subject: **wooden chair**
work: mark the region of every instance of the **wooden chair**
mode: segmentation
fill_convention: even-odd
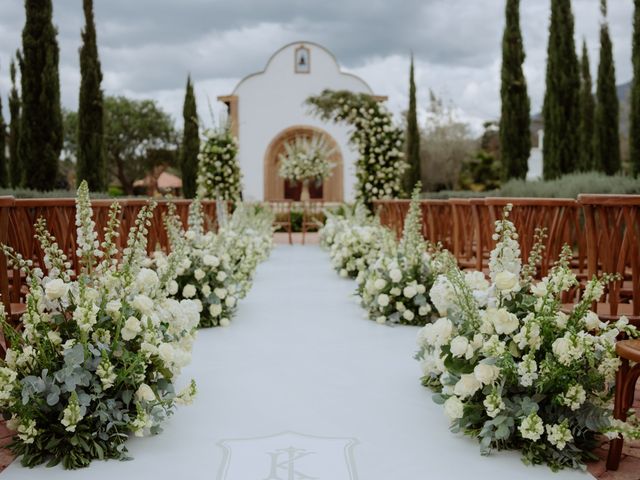
[[[20,281],[21,275],[18,269],[9,270],[8,263],[6,257],[0,253],[0,295],[8,320],[12,323],[18,323],[20,317],[26,310],[26,304],[19,301],[19,292],[22,286]],[[0,197],[0,243],[7,245],[11,245],[9,234],[10,220],[10,216],[14,203],[14,197]],[[2,359],[4,356],[4,351],[6,351],[7,345],[4,336],[0,330],[0,346]],[[13,288],[18,288],[17,292],[12,291]],[[17,278],[17,282],[12,281]]]
[[[289,245],[293,245],[292,234],[292,200],[284,200],[282,201],[269,202],[269,206],[274,214],[274,226],[284,229],[288,234]]]
[[[473,210],[471,204],[470,199],[456,198],[452,198],[447,201],[451,207],[451,213],[453,226],[452,231],[452,252],[461,268],[472,268],[476,266],[474,240],[475,240]]]
[[[310,200],[306,202],[303,202],[302,206],[303,214],[301,229],[302,229],[302,243],[304,246],[306,235],[310,228],[314,228],[317,229],[322,222],[320,220],[323,216],[324,204],[324,200]]]
[[[422,231],[423,237],[433,243],[440,243],[445,248],[450,250],[453,246],[453,230],[452,207],[448,200],[427,199],[420,202],[422,214]]]
[[[401,238],[404,226],[404,221],[410,205],[410,200],[402,199],[393,199],[391,200],[384,200],[374,201],[374,211],[377,211],[381,225],[388,227],[396,234],[396,238]]]
[[[474,198],[469,200],[472,214],[472,227],[474,239],[473,243],[475,263],[475,270],[486,272],[488,268],[488,263],[490,252],[495,246],[495,240],[493,240],[494,227],[494,223],[492,223],[489,209],[483,198]]]

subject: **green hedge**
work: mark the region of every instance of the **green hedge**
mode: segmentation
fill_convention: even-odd
[[[491,196],[510,197],[566,198],[576,198],[581,193],[606,194],[640,194],[640,179],[621,175],[609,176],[599,173],[592,172],[566,175],[555,180],[547,181],[540,180],[536,181],[511,180],[504,184],[500,189],[487,192],[453,191],[430,192],[425,194],[425,198],[474,198]]]
[[[12,196],[16,198],[76,198],[77,192],[74,190],[61,190],[41,191],[21,188],[17,189],[6,189],[0,188],[0,196]],[[91,198],[112,198],[112,197],[104,193],[91,193]]]

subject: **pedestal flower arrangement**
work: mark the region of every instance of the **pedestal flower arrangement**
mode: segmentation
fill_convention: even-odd
[[[238,290],[228,256],[217,248],[214,232],[204,232],[204,219],[200,199],[194,199],[189,208],[189,225],[187,231],[183,230],[181,222],[172,212],[164,219],[172,251],[182,252],[183,260],[176,268],[176,279],[166,285],[168,293],[178,300],[186,299],[194,301],[200,311],[200,327],[228,326],[237,308]],[[156,252],[154,260],[156,267],[162,269],[167,261],[164,253]]]
[[[311,137],[299,136],[284,144],[285,152],[279,155],[279,175],[283,178],[292,181],[302,183],[301,201],[307,201],[310,199],[309,188],[310,181],[322,181],[330,177],[335,164],[329,160],[334,151],[327,143],[323,136],[315,134]]]
[[[609,324],[602,323],[589,307],[601,297],[610,277],[591,279],[585,286],[581,301],[567,314],[562,311],[561,294],[577,285],[577,279],[570,269],[571,251],[567,246],[548,276],[538,283],[531,278],[540,253],[539,245],[534,249],[526,265],[522,266],[515,228],[509,220],[506,209],[504,220],[497,222],[495,238],[498,242],[490,257],[490,284],[480,277],[481,272],[463,273],[452,263],[431,289],[431,298],[442,318],[420,330],[418,339],[420,350],[417,357],[423,363],[423,383],[436,390],[435,401],[443,405],[454,432],[462,432],[479,440],[482,454],[487,454],[493,449],[520,449],[527,464],[548,464],[553,470],[567,467],[584,468],[584,461],[591,458],[597,434],[610,428],[611,420],[610,399],[619,361],[615,351],[616,337],[623,333],[634,338],[638,333],[625,319]]]
[[[205,131],[198,159],[197,189],[199,197],[232,201],[240,201],[242,189],[242,174],[237,157],[238,151],[237,142],[228,128],[222,129],[213,129]]]
[[[146,237],[152,206],[143,208],[128,236],[126,247],[119,258],[115,242],[119,229],[119,205],[112,206],[102,244],[98,240],[86,185],[83,181],[78,191],[76,223],[77,229],[77,276],[72,272],[70,259],[60,250],[42,218],[36,226],[37,236],[45,255],[46,274],[7,246],[0,247],[11,263],[26,274],[30,288],[27,297],[27,312],[21,317],[22,331],[18,333],[7,324],[4,312],[0,312],[0,319],[11,346],[0,364],[0,408],[10,428],[17,432],[9,448],[29,467],[44,463],[54,465],[61,462],[65,468],[85,467],[94,459],[127,458],[126,443],[129,432],[139,436],[160,431],[161,424],[173,411],[176,404],[189,402],[195,393],[195,383],[180,393],[175,392],[174,382],[182,367],[189,363],[198,315],[196,305],[190,301],[178,301],[167,298],[160,284],[170,281],[171,266],[182,260],[175,254],[168,258],[167,275],[160,279],[154,271],[141,267],[146,253]]]
[[[382,324],[393,323],[423,325],[430,321],[434,311],[428,293],[432,286],[436,276],[446,261],[447,252],[443,252],[436,246],[430,245],[421,234],[422,215],[419,200],[419,186],[414,192],[411,204],[405,220],[403,236],[397,249],[393,254],[383,255],[358,276],[358,291],[362,305],[367,311],[369,318]]]

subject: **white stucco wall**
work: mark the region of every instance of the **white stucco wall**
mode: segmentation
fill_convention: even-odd
[[[355,76],[341,72],[334,56],[325,48],[313,43],[301,42],[288,45],[276,52],[268,62],[263,72],[254,74],[244,78],[236,87],[232,95],[238,96],[238,120],[239,160],[243,172],[244,196],[245,200],[264,200],[264,163],[266,151],[271,141],[282,131],[295,125],[309,125],[323,129],[334,138],[340,147],[344,164],[344,199],[350,202],[354,197],[356,151],[348,144],[349,127],[321,121],[310,113],[308,107],[304,103],[309,96],[318,94],[325,89],[346,89],[354,92],[373,93],[368,85],[362,80]],[[295,73],[294,64],[294,52],[301,44],[310,49],[310,73]]]

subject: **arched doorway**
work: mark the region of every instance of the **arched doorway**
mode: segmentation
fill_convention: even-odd
[[[267,148],[264,161],[264,201],[281,201],[287,199],[299,199],[299,186],[290,184],[280,177],[278,173],[279,167],[279,155],[283,153],[285,144],[296,137],[303,136],[310,137],[315,134],[323,136],[334,152],[330,160],[337,165],[333,168],[333,174],[321,185],[316,185],[310,188],[312,198],[320,198],[325,201],[332,202],[342,202],[344,197],[343,180],[343,161],[340,149],[336,141],[326,132],[318,127],[298,125],[287,128],[276,135]]]

